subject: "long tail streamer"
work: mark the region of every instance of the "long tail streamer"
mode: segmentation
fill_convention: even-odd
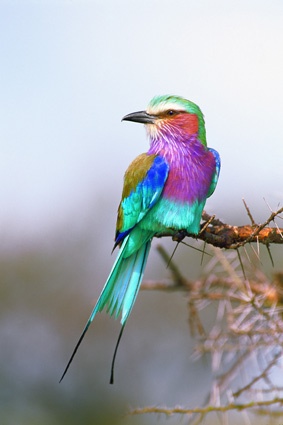
[[[129,239],[129,234],[124,241],[108,278],[97,302],[76,345],[70,358],[59,382],[61,382],[66,374],[83,339],[87,331],[97,312],[101,312],[106,307],[108,313],[116,318],[121,314],[121,322],[122,326],[115,348],[111,366],[111,372],[110,383],[113,384],[114,380],[114,366],[118,348],[124,329],[125,325],[136,299],[143,275],[151,244],[151,240],[146,241],[136,252],[125,258],[125,249]]]

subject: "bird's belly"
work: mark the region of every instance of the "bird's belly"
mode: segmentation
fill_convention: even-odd
[[[143,220],[139,223],[139,227],[145,230],[150,230],[156,233],[163,232],[172,232],[172,234],[179,230],[185,230],[189,233],[198,234],[200,229],[201,214],[204,207],[205,201],[200,202],[196,201],[192,203],[161,198],[155,205],[146,215]]]

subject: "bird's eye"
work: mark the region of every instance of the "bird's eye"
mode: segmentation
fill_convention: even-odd
[[[173,110],[168,110],[167,113],[168,116],[172,116],[175,115],[175,111]]]

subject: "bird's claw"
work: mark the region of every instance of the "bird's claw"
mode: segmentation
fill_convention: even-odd
[[[180,230],[178,231],[172,236],[172,240],[178,242],[178,243],[182,241],[188,234],[186,230]]]

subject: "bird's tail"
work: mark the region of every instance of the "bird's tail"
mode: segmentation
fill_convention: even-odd
[[[65,375],[84,337],[88,329],[96,314],[106,308],[108,313],[116,318],[121,315],[121,321],[122,327],[115,350],[112,365],[111,378],[110,382],[113,383],[113,371],[115,358],[118,345],[125,325],[136,299],[143,276],[151,244],[151,239],[142,244],[139,249],[130,255],[126,256],[125,254],[130,235],[128,235],[124,240],[116,260],[96,304],[91,314],[79,339],[67,365],[60,380],[60,383]]]

